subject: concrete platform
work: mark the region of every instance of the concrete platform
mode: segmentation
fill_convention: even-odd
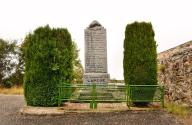
[[[65,103],[63,106],[59,107],[40,107],[24,106],[24,107],[20,109],[20,113],[24,115],[53,115],[51,116],[58,115],[62,115],[68,113],[80,113],[97,112],[117,112],[131,110],[142,111],[153,110],[157,110],[162,109],[158,106],[154,106],[144,107],[143,108],[139,107],[131,107],[131,109],[129,109],[126,105],[126,103],[98,103],[97,108],[98,109],[90,109],[89,104],[90,103]]]

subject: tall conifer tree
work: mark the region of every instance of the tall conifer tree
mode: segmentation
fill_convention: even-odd
[[[25,71],[24,80],[24,92],[27,105],[38,106],[53,106],[57,105],[57,103],[58,87],[57,89],[58,84],[62,82],[69,83],[72,81],[73,77],[73,53],[71,36],[67,29],[60,28],[54,29],[53,29],[48,26],[44,26],[46,27],[40,27],[36,29],[33,33],[26,36],[23,46],[24,50]]]
[[[124,79],[126,84],[133,85],[153,85],[157,84],[157,57],[156,46],[156,42],[154,39],[154,32],[151,23],[141,22],[135,22],[126,26],[124,44],[124,57],[123,61],[124,73]],[[153,93],[153,91],[150,92]]]

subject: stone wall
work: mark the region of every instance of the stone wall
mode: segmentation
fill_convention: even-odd
[[[175,102],[178,104],[182,104],[190,106],[192,106],[192,40],[181,45],[175,47],[163,52],[159,53],[158,56],[159,67],[158,76],[160,84],[164,85],[165,87],[166,98],[170,101],[174,101]]]

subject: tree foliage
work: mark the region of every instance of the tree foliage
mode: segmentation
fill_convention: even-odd
[[[132,23],[134,24],[128,24],[126,27],[124,43],[124,61],[123,59],[124,73],[125,83],[128,84],[152,84],[157,84],[157,59],[156,46],[156,42],[154,39],[154,32],[151,23],[147,23],[143,22],[140,23],[136,22]]]
[[[16,58],[15,57],[16,61],[15,65],[13,69],[14,69],[14,71],[10,77],[9,76],[9,81],[11,81],[11,83],[15,86],[19,86],[23,85],[24,69],[24,59],[22,47],[22,43],[21,45],[17,45],[15,51],[15,55],[14,55]]]
[[[73,48],[72,43],[71,36],[67,29],[59,28],[53,29],[48,26],[44,27],[40,27],[36,29],[33,33],[26,36],[23,46],[24,52],[25,69],[24,82],[24,92],[27,105],[38,106],[53,106],[57,105],[57,86],[62,82],[71,83],[73,76],[73,59],[74,61],[73,52]]]
[[[15,66],[15,62],[13,60],[14,57],[12,56],[15,55],[15,51],[16,43],[14,42],[11,43],[2,39],[0,39],[0,85],[7,87],[11,87],[12,82],[11,84],[10,80],[8,83],[8,80],[7,80],[12,73],[13,71],[13,67]]]
[[[73,73],[73,79],[72,83],[83,83],[83,75],[84,71],[80,60],[79,57],[79,51],[75,42],[73,42],[73,52],[74,56],[72,57],[74,57],[73,64],[74,69],[73,67],[74,70]]]
[[[135,23],[129,24],[126,27],[124,43],[124,57],[123,61],[124,73],[125,84],[136,85],[152,85],[157,84],[157,59],[156,46],[156,42],[154,39],[154,32],[151,23],[147,23],[143,22],[139,23],[140,22],[133,22]],[[152,90],[151,93],[151,97],[152,97],[154,92]]]

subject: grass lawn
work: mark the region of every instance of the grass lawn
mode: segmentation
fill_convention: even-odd
[[[8,94],[21,95],[23,94],[23,87],[22,86],[16,87],[18,86],[12,86],[14,87],[8,88],[0,87],[0,94]]]

